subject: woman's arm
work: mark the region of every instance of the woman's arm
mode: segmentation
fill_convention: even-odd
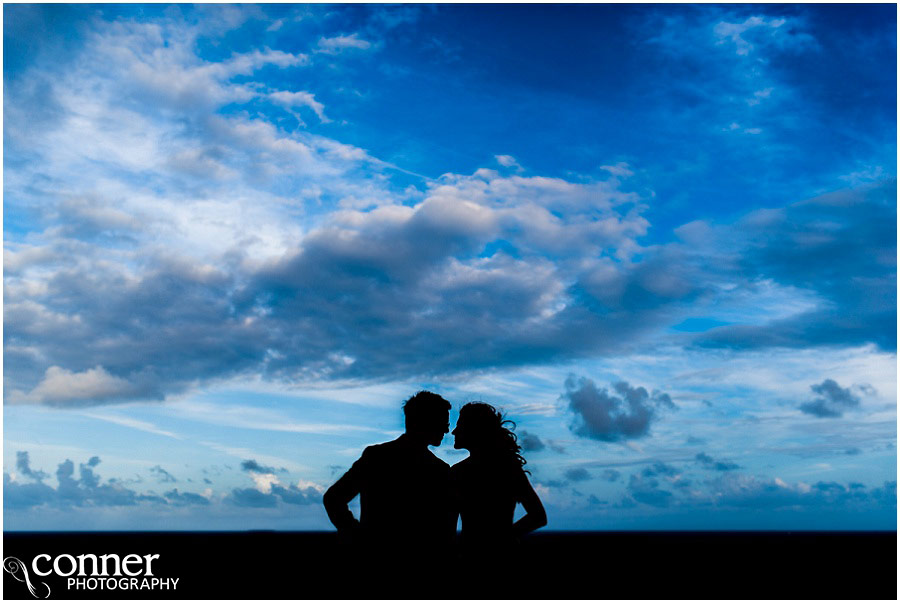
[[[523,471],[517,485],[517,499],[522,505],[526,513],[524,516],[514,523],[512,528],[514,537],[518,538],[547,524],[547,518],[545,510],[537,494],[531,485]]]

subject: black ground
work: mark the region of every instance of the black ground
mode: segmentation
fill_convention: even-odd
[[[437,566],[435,576],[411,575],[406,568],[430,554],[384,553],[380,560],[388,569],[373,577],[357,566],[334,532],[192,532],[4,533],[4,558],[15,557],[24,561],[39,595],[47,593],[39,583],[46,582],[52,598],[245,599],[477,599],[897,599],[897,532],[540,532],[527,537],[514,559],[498,559],[487,567],[473,568],[467,560],[457,558]],[[66,578],[33,576],[30,560],[42,553],[51,555],[160,554],[153,566],[154,577],[179,579],[176,590],[69,590]],[[33,599],[25,584],[4,573],[4,599]]]

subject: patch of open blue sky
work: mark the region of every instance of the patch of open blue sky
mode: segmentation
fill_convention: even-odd
[[[4,480],[6,529],[327,528],[318,496],[365,447],[402,431],[401,401],[421,387],[439,390],[455,405],[477,398],[503,406],[536,447],[525,454],[554,528],[896,528],[896,6],[887,5],[112,5],[4,5]],[[615,431],[623,393],[640,397],[650,419],[638,433]],[[67,458],[87,468],[74,499],[59,496],[57,469]],[[611,405],[603,422],[570,403],[576,387],[587,405]],[[448,437],[436,453],[452,464],[461,458]],[[815,399],[828,417],[804,412]]]

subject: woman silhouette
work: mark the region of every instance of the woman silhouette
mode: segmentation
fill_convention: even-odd
[[[516,435],[506,425],[515,423],[503,419],[502,414],[491,405],[480,402],[470,402],[461,408],[456,426],[452,433],[455,437],[454,449],[466,449],[471,453],[469,457],[451,467],[451,479],[462,522],[461,539],[463,554],[468,558],[501,559],[520,536],[546,525],[546,514],[542,503],[526,477],[523,466],[526,462],[520,453],[521,448],[517,443]],[[513,524],[516,503],[522,503],[526,514]]]

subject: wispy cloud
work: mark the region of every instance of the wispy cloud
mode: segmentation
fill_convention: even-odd
[[[201,445],[225,454],[236,459],[245,460],[249,458],[255,459],[259,459],[264,463],[275,466],[287,468],[289,471],[298,472],[310,471],[310,467],[296,462],[295,460],[287,459],[263,453],[257,450],[208,441],[198,441]]]
[[[183,420],[188,420],[211,424],[257,430],[326,435],[340,434],[344,435],[359,432],[381,431],[380,429],[363,425],[324,423],[310,423],[298,422],[281,412],[274,410],[247,406],[225,405],[195,401],[184,401],[170,406],[170,414]]]
[[[184,437],[173,432],[159,428],[153,423],[119,415],[104,414],[98,413],[82,412],[81,414],[90,418],[115,424],[154,434],[176,439],[182,439]]]
[[[296,92],[282,91],[270,92],[268,97],[277,103],[289,108],[300,107],[307,107],[313,110],[321,122],[326,123],[330,121],[325,115],[324,110],[324,105],[316,100],[313,94],[303,91]]]
[[[360,38],[358,33],[354,33],[349,35],[343,35],[331,37],[323,37],[318,40],[318,51],[327,54],[336,54],[348,49],[367,50],[373,46],[370,42]]]

